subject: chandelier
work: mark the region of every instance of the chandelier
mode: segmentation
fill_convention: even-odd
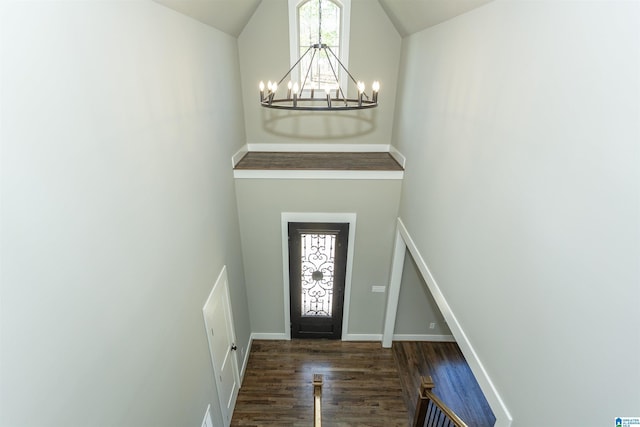
[[[353,75],[349,72],[328,44],[322,43],[322,15],[321,0],[318,0],[318,43],[312,44],[279,81],[268,81],[266,87],[263,81],[259,82],[260,100],[261,107],[288,110],[310,110],[314,111],[353,110],[373,108],[377,107],[380,85],[379,81],[374,81],[371,87],[371,97],[366,92],[366,87],[364,83],[355,79]],[[331,72],[332,80],[326,83],[325,89],[316,89],[310,78],[314,59],[316,55],[325,56]],[[348,98],[340,84],[338,76],[340,69],[349,77],[348,82],[352,82],[357,90],[357,97]],[[304,76],[301,83],[292,81],[291,73],[298,66],[302,67],[301,63],[307,55],[311,55],[306,71],[300,70],[299,76]],[[282,85],[287,79],[286,96]]]

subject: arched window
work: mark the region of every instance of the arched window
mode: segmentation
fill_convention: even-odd
[[[350,11],[350,0],[289,0],[290,44],[291,66],[296,63],[309,47],[319,43],[327,44],[347,69],[348,67],[348,50]],[[333,89],[337,88],[334,75],[336,73],[342,89],[347,89],[347,77],[335,58],[329,58],[323,53],[316,55],[312,59],[310,55],[305,56],[299,66],[292,71],[292,80],[300,82],[306,79],[305,90]],[[301,71],[305,72],[309,69],[309,75],[300,75]]]

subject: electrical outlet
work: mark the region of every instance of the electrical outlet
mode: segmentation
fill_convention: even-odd
[[[435,322],[431,322],[429,326],[430,329],[435,329],[436,324]]]

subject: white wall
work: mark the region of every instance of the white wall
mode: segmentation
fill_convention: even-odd
[[[404,259],[394,332],[395,339],[411,340],[422,339],[434,340],[441,339],[450,339],[451,333],[442,314],[428,288],[426,283],[408,249]],[[430,323],[434,323],[434,328],[430,328]]]
[[[288,0],[263,0],[238,38],[238,43],[241,68],[247,142],[253,144],[267,143],[390,144],[395,104],[395,94],[401,43],[401,38],[377,1],[365,0],[352,0],[349,54],[349,71],[358,79],[366,82],[370,94],[370,84],[375,80],[381,81],[380,104],[377,108],[368,110],[334,113],[327,112],[319,113],[280,111],[264,108],[259,105],[258,83],[262,80],[279,80],[290,68]]]
[[[640,396],[640,321],[637,315],[640,298],[640,159],[639,150],[640,2],[497,1],[452,20],[404,39],[399,95],[394,139],[408,160],[399,214],[513,417],[513,426],[611,425],[615,416],[638,415]]]
[[[97,2],[12,2],[3,4],[0,27],[2,31],[2,82],[1,333],[0,425],[9,427],[138,426],[199,426],[210,402],[216,421],[220,418],[201,309],[222,265],[228,266],[238,339],[246,343],[250,334],[232,178],[228,158],[244,141],[242,105],[230,97],[239,87],[236,40],[152,2]]]

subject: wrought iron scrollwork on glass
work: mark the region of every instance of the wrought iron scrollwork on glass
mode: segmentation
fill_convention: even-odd
[[[332,234],[301,234],[301,294],[302,304],[301,315],[315,317],[331,317],[332,313],[336,235]]]

